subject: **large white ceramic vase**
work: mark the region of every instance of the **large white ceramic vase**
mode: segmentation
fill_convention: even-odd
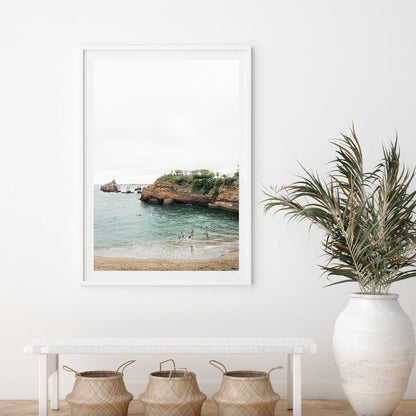
[[[348,305],[341,313],[336,321],[333,338],[333,349],[344,392],[357,415],[362,416],[391,416],[405,392],[407,388],[409,377],[415,357],[415,337],[412,323],[409,317],[399,304],[397,294],[377,295],[352,294]]]

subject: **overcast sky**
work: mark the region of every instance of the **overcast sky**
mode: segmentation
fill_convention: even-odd
[[[93,80],[94,183],[101,184],[115,179],[119,183],[152,183],[157,177],[176,169],[190,170],[203,168],[224,173],[232,173],[236,171],[239,160],[240,127],[239,114],[239,61],[235,60],[139,59],[131,58],[112,60],[99,59],[94,62]]]

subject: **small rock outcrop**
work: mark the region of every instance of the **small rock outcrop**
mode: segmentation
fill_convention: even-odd
[[[112,180],[112,181],[108,183],[101,186],[101,191],[106,192],[119,192],[118,189],[118,187],[115,179]]]
[[[157,204],[161,203],[162,202],[158,199],[153,197],[149,197],[151,198],[146,199],[146,202]],[[141,199],[143,199],[142,197]]]
[[[238,203],[229,202],[221,201],[216,201],[213,203],[209,203],[208,206],[210,208],[215,208],[229,211],[234,212],[238,212]]]
[[[163,200],[163,204],[166,205],[171,205],[175,204],[175,201],[171,198],[164,198]]]

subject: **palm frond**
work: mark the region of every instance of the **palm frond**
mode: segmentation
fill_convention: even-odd
[[[294,184],[279,188],[272,187],[270,192],[265,192],[267,197],[263,202],[265,211],[284,212],[291,220],[306,220],[324,231],[323,250],[329,262],[321,268],[328,278],[344,278],[328,285],[357,281],[363,293],[387,293],[392,283],[416,276],[416,191],[412,191],[411,187],[415,174],[415,170],[410,170],[401,164],[397,137],[389,146],[383,148],[383,157],[373,170],[368,172],[364,170],[362,150],[353,125],[350,136],[342,134],[339,139],[331,141],[335,148],[335,158],[331,162],[333,167],[325,181],[318,173],[309,171],[301,165],[303,173]]]

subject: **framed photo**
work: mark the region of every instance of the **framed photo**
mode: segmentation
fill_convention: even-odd
[[[81,48],[82,94],[83,187],[83,285],[251,285],[251,53],[250,47],[243,46],[147,46],[94,46]]]

